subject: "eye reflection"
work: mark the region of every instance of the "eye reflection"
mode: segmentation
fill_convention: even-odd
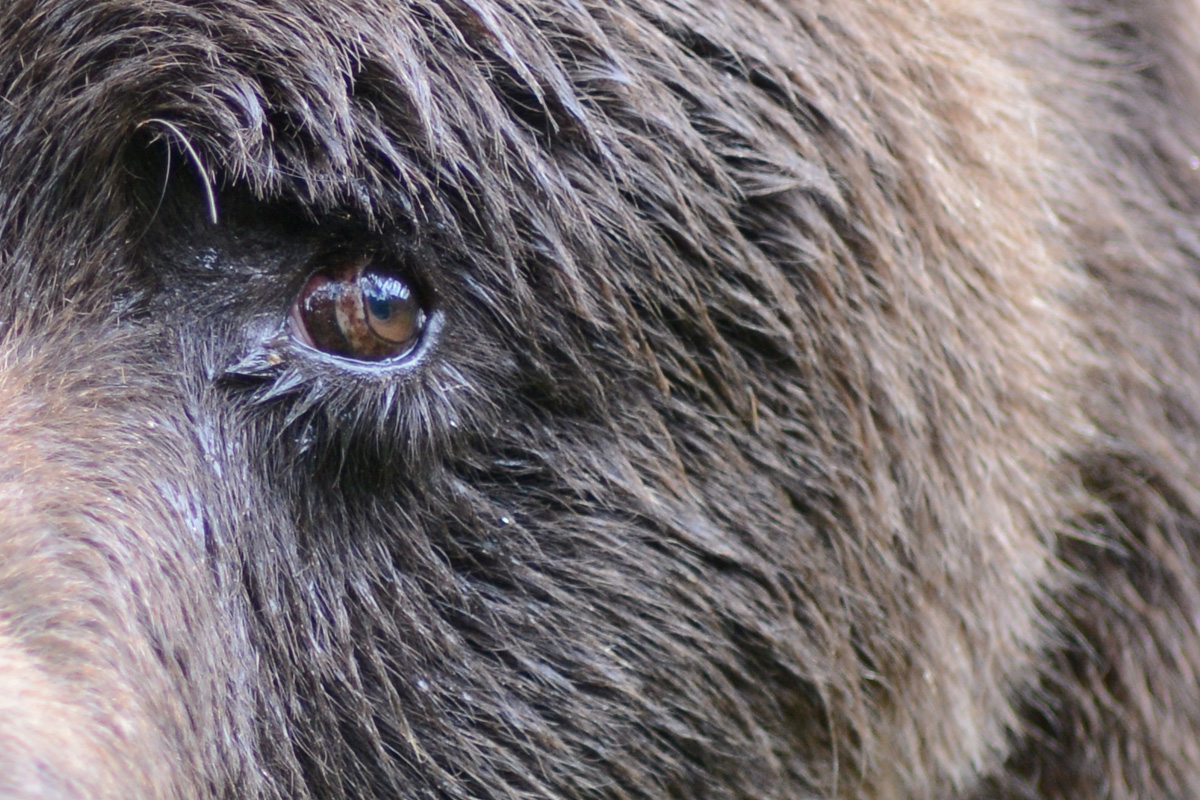
[[[370,255],[343,260],[312,275],[293,304],[290,314],[293,335],[301,342],[323,352],[363,361],[378,361],[402,356],[414,347],[425,324],[427,315],[413,286],[399,274],[378,266]]]
[[[365,301],[367,323],[371,330],[382,340],[398,344],[409,342],[420,328],[423,322],[424,311],[414,299],[411,287],[397,276],[368,271],[359,276],[358,283]]]

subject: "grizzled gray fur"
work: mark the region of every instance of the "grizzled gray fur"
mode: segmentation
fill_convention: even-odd
[[[85,800],[602,800],[1192,800],[1200,796],[1200,3],[1188,0],[6,0],[0,7],[0,799]],[[341,263],[381,265],[410,283],[424,322],[410,351],[371,361],[306,340],[303,298]]]

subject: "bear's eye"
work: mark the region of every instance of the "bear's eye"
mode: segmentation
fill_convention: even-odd
[[[304,344],[326,353],[362,361],[378,361],[399,357],[413,349],[426,322],[426,312],[414,286],[400,274],[376,264],[373,256],[340,257],[335,263],[312,274],[292,305],[290,316],[293,335]]]

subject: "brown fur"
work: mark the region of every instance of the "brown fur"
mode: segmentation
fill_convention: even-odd
[[[780,0],[497,2],[490,0],[11,0],[0,17],[0,798],[184,798],[1180,798],[1200,797],[1200,54],[1200,9],[1192,0],[1043,2]],[[421,355],[398,364],[356,364],[310,352],[286,336],[288,305],[329,247],[385,253],[419,275],[438,313]]]

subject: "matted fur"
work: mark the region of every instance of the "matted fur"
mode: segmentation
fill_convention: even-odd
[[[736,0],[9,0],[0,11],[0,790],[3,798],[973,798],[1196,798],[1200,789],[1200,44],[1200,8],[1193,1]],[[418,276],[438,314],[420,359],[369,367],[319,355],[288,339],[288,306],[329,247],[387,254]]]

